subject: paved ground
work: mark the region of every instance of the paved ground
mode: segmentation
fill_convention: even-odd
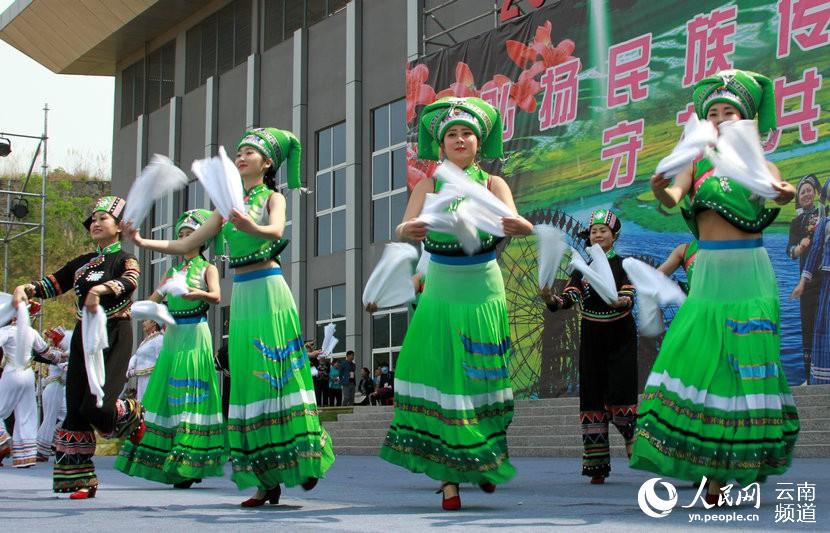
[[[227,478],[208,480],[188,490],[180,490],[125,476],[112,469],[113,457],[96,458],[102,489],[94,500],[74,501],[51,493],[51,467],[44,463],[27,470],[0,467],[0,532],[27,533],[38,531],[204,531],[221,529],[235,531],[273,530],[290,531],[421,531],[427,528],[439,528],[444,531],[507,530],[538,531],[547,529],[598,531],[736,530],[777,531],[796,529],[830,531],[830,461],[826,459],[797,459],[787,475],[772,478],[761,487],[761,509],[745,506],[707,511],[698,503],[695,509],[682,509],[696,494],[689,484],[677,482],[678,504],[666,518],[652,518],[641,512],[637,500],[638,489],[651,475],[628,469],[623,460],[614,460],[612,476],[604,486],[591,486],[578,473],[578,459],[514,459],[519,474],[509,483],[490,496],[471,486],[462,486],[463,511],[451,513],[440,511],[440,496],[433,493],[438,484],[422,475],[411,474],[374,457],[341,457],[315,490],[306,494],[299,488],[285,490],[280,505],[248,510],[237,505],[253,491],[238,492]],[[777,483],[815,483],[815,524],[775,523]],[[690,522],[689,511],[700,513],[701,519],[758,514],[757,523]]]

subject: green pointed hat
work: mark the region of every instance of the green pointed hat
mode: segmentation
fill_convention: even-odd
[[[440,144],[446,131],[455,124],[462,124],[468,126],[478,136],[481,156],[490,159],[503,157],[502,123],[499,111],[490,104],[480,98],[470,97],[465,98],[451,97],[444,97],[425,107],[421,113],[418,136],[418,158],[428,160],[438,160]]]
[[[237,145],[237,150],[244,146],[251,146],[272,160],[275,170],[285,161],[287,161],[288,188],[296,189],[301,187],[300,173],[301,159],[301,144],[294,134],[289,131],[268,127],[266,128],[256,128],[246,131]]]
[[[736,107],[741,113],[743,119],[753,120],[757,115],[759,131],[763,134],[777,128],[776,113],[776,102],[773,82],[765,76],[754,72],[738,70],[724,70],[712,76],[702,79],[694,86],[693,101],[696,113],[700,119],[705,119],[710,107],[716,103],[727,103]]]
[[[174,238],[178,239],[179,231],[183,228],[189,228],[195,231],[197,229],[207,221],[211,215],[211,211],[204,209],[194,209],[183,212],[176,222],[174,228]]]

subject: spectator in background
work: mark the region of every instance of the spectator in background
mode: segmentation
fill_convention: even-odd
[[[361,378],[357,386],[357,390],[363,397],[357,405],[369,405],[369,398],[376,388],[373,380],[371,377],[371,372],[367,367],[363,367],[361,371]]]
[[[321,350],[315,348],[315,340],[311,339],[305,343],[305,348],[308,355],[310,364],[312,368],[312,374],[315,392],[316,403],[318,407],[322,407],[325,401],[325,397],[323,394],[324,387],[323,380],[320,375],[320,371],[322,365],[319,357]],[[327,376],[325,379],[327,385]]]
[[[388,366],[383,366],[380,370],[381,375],[375,392],[370,395],[370,402],[374,405],[385,405],[387,401],[392,398],[394,391],[394,374],[389,370]]]
[[[336,359],[331,362],[329,370],[329,400],[328,405],[333,406],[340,406],[342,402],[342,387],[341,383],[342,377],[342,369],[340,360]]]
[[[354,362],[355,355],[353,350],[346,351],[346,359],[340,365],[340,383],[342,391],[342,405],[347,406],[354,405],[354,401],[356,384],[356,366]]]

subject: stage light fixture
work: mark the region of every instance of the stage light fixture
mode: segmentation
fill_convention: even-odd
[[[5,137],[0,137],[0,157],[4,157],[8,156],[11,152],[11,140]]]
[[[27,200],[22,198],[17,198],[19,199],[15,199],[10,211],[16,218],[21,219],[25,218],[29,213],[29,208]]]

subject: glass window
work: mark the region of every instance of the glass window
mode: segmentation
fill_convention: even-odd
[[[391,370],[393,370],[404,339],[408,323],[408,313],[405,307],[378,311],[372,317],[372,362],[373,368],[379,365],[389,365]]]
[[[315,183],[317,234],[316,247],[317,255],[327,255],[345,250],[346,194],[345,148],[345,122],[317,132],[317,170]]]
[[[401,221],[408,201],[407,182],[405,104],[405,100],[401,99],[373,110],[372,123],[373,127],[372,184],[372,232],[373,242],[382,242],[394,239],[394,229]]]
[[[316,289],[316,309],[315,340],[318,348],[321,346],[324,338],[324,328],[329,324],[335,324],[336,328],[335,332],[335,336],[342,340],[337,345],[332,355],[345,355],[346,350],[344,341],[346,332],[345,301],[345,285],[336,285]]]

